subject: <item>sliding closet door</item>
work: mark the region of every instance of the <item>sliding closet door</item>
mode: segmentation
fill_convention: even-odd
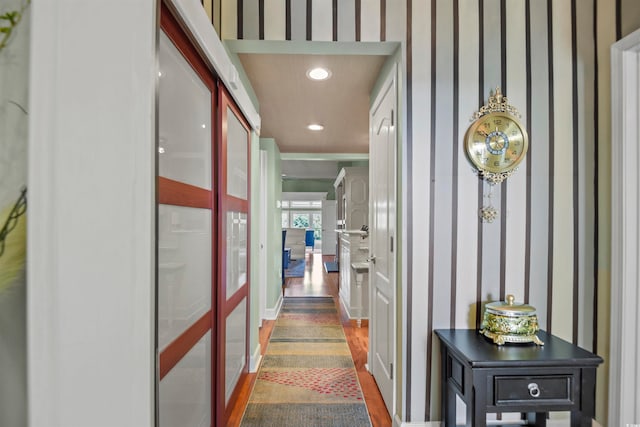
[[[235,394],[242,379],[248,372],[248,329],[249,301],[248,294],[249,282],[249,166],[250,128],[224,88],[219,84],[219,152],[218,156],[220,189],[219,196],[219,244],[218,255],[219,259],[218,312],[218,355],[220,361],[218,375],[218,414],[225,417],[219,420],[219,425],[224,425],[235,400]]]
[[[214,283],[216,276],[216,214],[214,150],[217,91],[215,81],[192,46],[168,11],[163,7],[161,17],[161,32],[159,42],[159,82],[158,211],[158,336],[159,370],[158,402],[159,427],[193,427],[212,426],[214,368],[215,316],[212,307]]]

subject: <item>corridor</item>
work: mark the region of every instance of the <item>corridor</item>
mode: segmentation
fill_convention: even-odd
[[[284,293],[285,297],[318,296],[332,296],[338,308],[344,330],[367,406],[373,427],[386,427],[391,426],[391,420],[386,410],[384,403],[373,378],[365,368],[368,345],[368,325],[366,320],[359,329],[355,322],[348,319],[338,297],[339,286],[338,281],[339,273],[326,273],[322,262],[333,260],[333,256],[323,256],[319,253],[307,252],[305,256],[306,265],[304,277],[286,279]],[[250,374],[245,384],[243,384],[240,398],[230,417],[228,427],[234,427],[239,426],[257,374]],[[266,350],[268,341],[275,322],[267,319],[260,330],[260,340],[262,355]]]

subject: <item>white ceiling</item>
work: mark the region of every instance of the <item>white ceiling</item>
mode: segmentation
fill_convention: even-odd
[[[239,58],[259,101],[259,113],[261,117],[261,127],[260,136],[274,138],[282,153],[368,153],[368,124],[369,96],[386,56],[382,55],[327,55],[239,53]],[[306,77],[307,70],[321,65],[331,70],[332,76],[326,81],[312,81]],[[324,131],[312,132],[305,127],[312,123],[319,123],[325,126]]]

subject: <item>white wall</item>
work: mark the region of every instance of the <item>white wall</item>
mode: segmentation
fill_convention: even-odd
[[[29,421],[31,426],[144,427],[154,424],[154,287],[154,220],[156,45],[157,2],[153,0],[94,2],[53,0],[32,3],[32,38],[30,88],[29,160],[28,319]]]

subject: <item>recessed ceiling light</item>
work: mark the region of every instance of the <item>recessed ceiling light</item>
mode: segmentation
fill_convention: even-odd
[[[331,72],[327,69],[321,67],[317,67],[309,70],[306,73],[308,77],[309,78],[313,80],[325,80],[331,77]]]
[[[324,126],[319,124],[311,124],[307,126],[309,130],[316,131],[320,131],[324,129]]]

